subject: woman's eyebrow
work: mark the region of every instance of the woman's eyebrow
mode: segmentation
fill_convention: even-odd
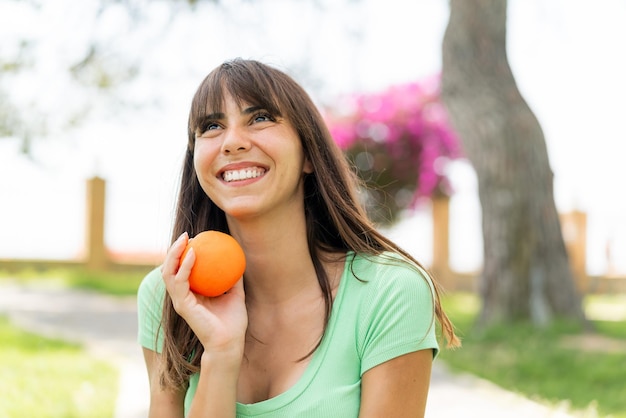
[[[225,113],[221,112],[217,112],[213,113],[207,114],[198,118],[198,125],[202,125],[205,121],[221,120],[226,118]],[[243,115],[249,115],[254,113],[259,110],[264,108],[260,106],[251,106],[242,110],[241,113]]]
[[[243,115],[248,115],[264,108],[260,106],[250,106],[250,107],[243,109],[242,112]]]
[[[207,114],[200,117],[199,120],[203,121],[208,120],[218,120],[223,119],[225,118],[225,114],[220,112],[216,112],[216,113]]]

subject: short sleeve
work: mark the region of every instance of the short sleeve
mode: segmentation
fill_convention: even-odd
[[[160,268],[156,268],[146,275],[140,284],[137,295],[138,337],[139,344],[144,347],[157,352],[161,352],[163,344],[163,335],[160,328],[165,290],[165,286],[162,279]]]
[[[357,349],[361,358],[361,375],[373,367],[399,356],[424,349],[432,349],[435,357],[439,350],[436,334],[434,307],[434,295],[430,278],[422,270],[404,263],[391,261],[384,261],[377,266],[374,274],[369,276],[368,291],[362,305],[360,319],[357,331]]]

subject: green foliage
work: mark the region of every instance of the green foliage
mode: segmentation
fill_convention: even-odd
[[[75,289],[88,290],[96,291],[102,293],[117,296],[131,296],[136,294],[139,284],[148,271],[89,271],[82,268],[56,268],[54,269],[40,271],[33,269],[26,269],[12,273],[0,270],[0,279],[9,279],[16,280],[23,283],[29,283],[36,282],[42,284],[65,286]]]
[[[93,358],[85,353],[79,346],[52,339],[44,338],[20,330],[10,325],[6,318],[0,317],[0,395],[0,417],[61,417],[65,418],[80,417],[112,417],[117,391],[117,383],[118,377],[116,369],[107,363]]]
[[[74,288],[97,291],[111,295],[122,296],[135,295],[142,279],[147,272],[143,273],[131,272],[92,272],[81,270],[67,271],[65,282],[68,286]]]
[[[626,359],[626,350],[588,350],[581,343],[577,345],[565,344],[566,341],[581,341],[585,338],[614,338],[617,343],[626,345],[626,321],[593,321],[597,328],[598,335],[585,334],[579,326],[565,322],[559,322],[547,328],[539,329],[527,323],[495,327],[479,333],[472,330],[480,305],[477,297],[469,294],[454,294],[446,297],[444,301],[445,308],[463,337],[463,346],[460,350],[442,352],[441,359],[454,370],[467,372],[491,381],[504,388],[547,403],[568,402],[573,409],[582,410],[595,407],[601,416],[626,417],[626,387],[624,383]]]

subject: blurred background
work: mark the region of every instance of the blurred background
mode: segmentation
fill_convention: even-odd
[[[428,399],[434,416],[528,416],[568,416],[534,412],[482,383],[441,374],[440,364],[490,380],[506,389],[565,410],[588,411],[578,416],[626,416],[623,364],[626,360],[626,196],[622,191],[626,173],[625,76],[626,2],[622,0],[509,0],[507,23],[507,54],[518,88],[541,124],[554,177],[554,197],[585,311],[595,330],[558,321],[545,328],[514,320],[500,328],[475,331],[474,324],[483,302],[475,290],[482,263],[481,209],[475,172],[460,149],[440,104],[438,82],[442,69],[442,41],[451,9],[447,0],[0,0],[0,279],[0,311],[0,416],[19,416],[33,408],[32,416],[112,416],[121,417],[146,416],[147,382],[136,335],[135,291],[143,275],[160,261],[169,243],[180,167],[187,140],[186,124],[191,98],[204,76],[223,61],[237,57],[257,59],[288,72],[307,89],[328,119],[335,137],[359,167],[375,166],[376,156],[361,153],[361,140],[381,157],[394,155],[377,140],[391,134],[381,112],[373,112],[371,103],[409,104],[428,135],[414,139],[424,146],[432,138],[430,159],[385,161],[392,169],[405,164],[419,168],[418,193],[398,190],[393,204],[414,202],[413,209],[401,211],[383,230],[425,264],[459,278],[443,301],[464,340],[463,350],[441,352]],[[401,184],[416,184],[410,169],[393,173]],[[60,289],[47,284],[60,274],[70,277]],[[358,137],[364,120],[369,123],[366,137]],[[438,199],[442,183],[450,197]],[[24,334],[24,329],[53,338]]]
[[[0,152],[0,259],[76,259],[85,255],[85,181],[96,175],[106,180],[105,244],[111,253],[144,256],[161,254],[168,245],[176,187],[186,136],[186,117],[192,94],[206,73],[223,61],[234,57],[255,58],[286,70],[308,89],[320,107],[333,106],[343,94],[381,91],[393,85],[416,82],[438,75],[441,69],[441,43],[448,16],[447,0],[411,1],[229,1],[225,2],[56,0],[43,2],[3,0],[0,4],[0,105],[4,115]],[[508,13],[508,55],[518,86],[543,127],[555,180],[555,198],[559,212],[581,211],[587,214],[586,267],[594,275],[626,271],[626,196],[621,192],[626,166],[621,162],[624,146],[623,99],[626,95],[626,56],[621,52],[626,29],[620,22],[626,14],[624,1],[511,0]],[[481,264],[480,212],[472,166],[461,160],[447,167],[454,191],[451,203],[450,261],[455,271],[475,271]],[[430,240],[415,238],[432,227],[429,215],[419,208],[390,233],[428,264],[432,253]]]

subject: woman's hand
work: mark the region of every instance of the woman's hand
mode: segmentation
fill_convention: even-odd
[[[188,324],[202,344],[206,353],[234,355],[233,360],[240,361],[243,354],[245,335],[248,321],[242,278],[237,282],[233,288],[223,295],[216,297],[207,297],[191,292],[188,278],[196,257],[193,249],[189,249],[181,265],[180,260],[189,239],[187,233],[183,233],[169,249],[162,267],[162,273],[166,288],[172,300],[173,306],[176,311]]]

